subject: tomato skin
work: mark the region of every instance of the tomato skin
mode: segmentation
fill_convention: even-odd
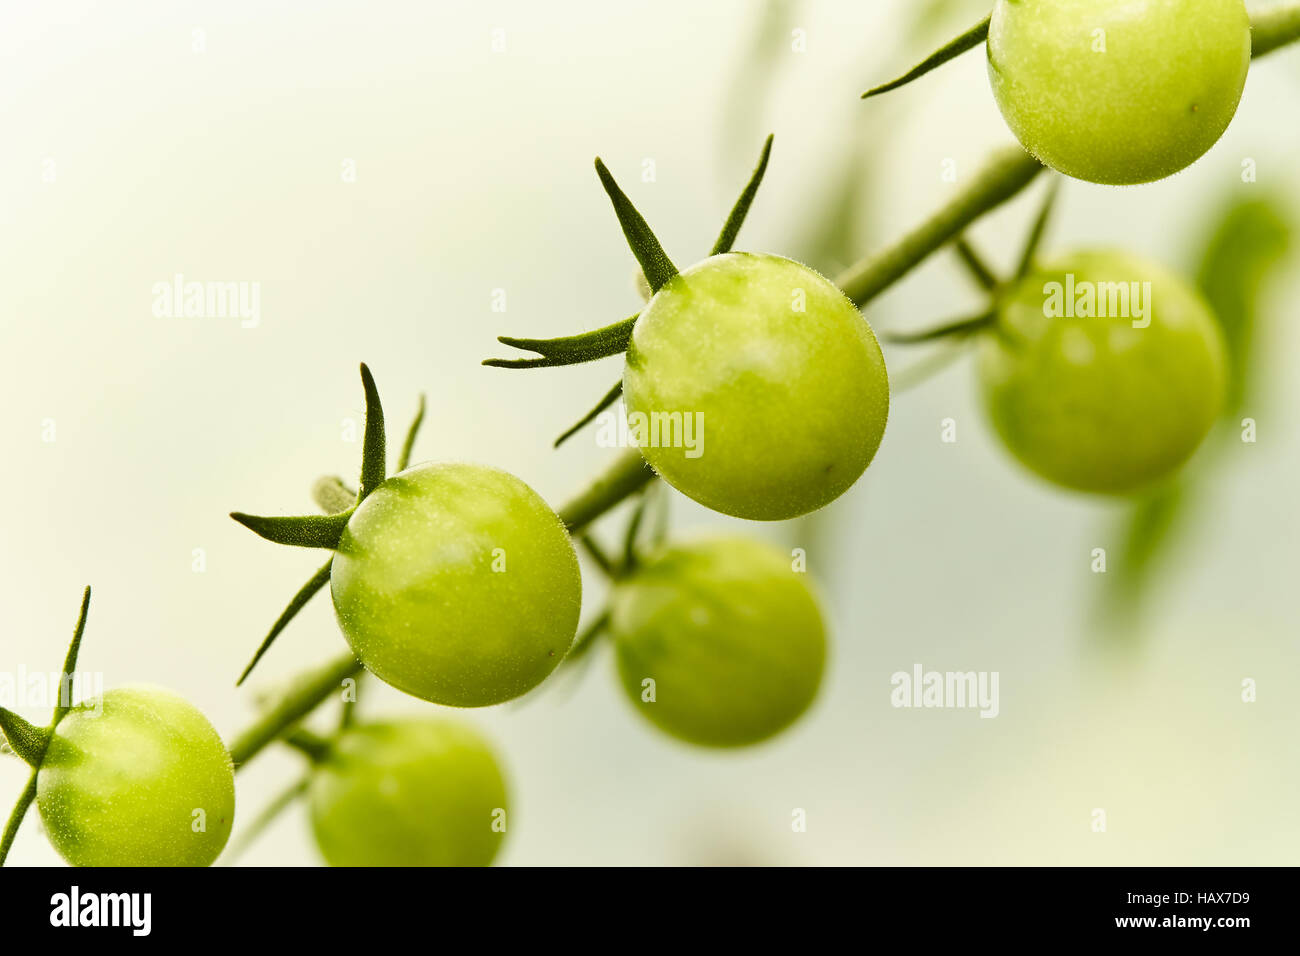
[[[1193,454],[1217,418],[1224,403],[1227,361],[1221,331],[1207,304],[1184,280],[1159,266],[1121,252],[1093,251],[1073,255],[1036,271],[1003,300],[998,317],[999,330],[982,341],[978,365],[984,401],[997,431],[1014,456],[1040,476],[1072,490],[1127,495],[1164,481]],[[1134,328],[1132,317],[1047,317],[1044,313],[1047,283],[1064,283],[1071,274],[1078,289],[1083,284],[1150,282],[1150,327]]]
[[[360,725],[345,731],[335,743],[331,754],[316,769],[309,786],[308,801],[313,834],[326,861],[333,866],[487,866],[493,861],[505,837],[507,798],[506,785],[492,750],[479,735],[453,721],[425,719]]]
[[[526,483],[499,469],[467,464],[428,464],[411,468],[382,482],[363,502],[350,520],[338,546],[331,573],[332,596],[339,624],[358,659],[384,682],[422,699],[451,706],[478,707],[511,700],[540,683],[560,663],[576,632],[581,604],[581,581],[576,553],[565,528],[547,504]]]
[[[689,743],[717,747],[745,746],[768,739],[792,724],[813,703],[827,658],[825,628],[816,597],[786,555],[768,545],[742,538],[716,538],[665,548],[615,587],[611,608],[611,627],[621,683],[639,713],[663,730]],[[644,701],[645,679],[654,679],[655,701]]]
[[[76,866],[207,866],[215,861],[226,844],[233,824],[235,798],[232,759],[217,733],[201,712],[172,691],[146,686],[132,686],[109,690],[100,700],[77,705],[60,720],[37,776],[37,805],[50,842],[65,860]],[[203,831],[195,832],[195,809],[204,810]]]
[[[890,396],[884,360],[874,334],[857,308],[833,283],[799,263],[771,255],[729,253],[704,260],[671,279],[656,294],[636,322],[626,356],[624,394],[629,417],[677,413],[700,416],[703,441],[696,455],[687,447],[641,447],[645,460],[673,487],[715,511],[752,520],[779,520],[799,516],[828,504],[854,484],[872,460],[884,433]],[[794,309],[802,294],[806,311]]]
[[[1217,142],[1234,116],[1243,90],[1251,58],[1251,24],[1242,0],[997,0],[992,15],[987,49],[990,80],[1000,110],[1022,145],[1045,164],[1075,178],[1110,185],[1146,183],[1170,176],[1195,162]],[[1105,52],[1095,51],[1104,38]]]

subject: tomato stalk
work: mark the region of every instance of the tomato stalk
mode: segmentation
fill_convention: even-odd
[[[345,681],[358,675],[362,665],[348,652],[304,674],[293,682],[290,690],[270,709],[235,739],[230,746],[231,757],[237,771],[267,746],[281,736],[332,695],[340,692]]]
[[[854,303],[861,307],[891,286],[932,254],[959,236],[975,221],[1021,192],[1045,168],[1017,145],[997,151],[993,157],[946,206],[889,248],[865,257],[844,271],[835,281]]]

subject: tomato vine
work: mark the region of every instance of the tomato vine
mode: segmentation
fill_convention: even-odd
[[[808,501],[743,502],[730,508],[707,488],[639,448],[620,453],[592,482],[552,512],[517,479],[504,475],[497,500],[531,508],[530,542],[554,532],[556,555],[576,540],[614,583],[615,599],[578,632],[576,599],[563,575],[531,590],[562,595],[555,607],[529,610],[528,619],[564,620],[532,649],[551,654],[522,682],[455,699],[411,691],[442,703],[492,703],[522,694],[562,662],[578,661],[605,634],[615,635],[626,689],[635,698],[645,655],[665,654],[663,634],[625,622],[619,609],[636,601],[638,575],[664,575],[666,568],[684,567],[694,589],[707,591],[731,573],[732,554],[717,546],[641,553],[639,541],[649,488],[659,477],[718,511],[754,518],[787,518],[820,507],[850,485],[867,466],[883,431],[889,388],[881,360],[879,374],[884,396],[877,429],[862,441],[864,453],[848,464],[832,463],[848,479]],[[836,309],[835,295],[853,315],[939,250],[951,248],[989,301],[986,308],[918,332],[889,334],[886,339],[903,344],[942,342],[956,346],[980,339],[989,344],[984,367],[1015,362],[995,350],[1024,331],[1006,318],[1024,282],[1041,278],[1038,253],[1050,219],[1060,177],[1054,174],[1011,276],[998,276],[964,233],[972,224],[1026,190],[1049,166],[1070,174],[1077,172],[1068,162],[1051,162],[1048,149],[1035,150],[1049,165],[1017,146],[996,152],[941,208],[886,248],[867,255],[830,280],[782,259],[781,289],[823,281],[828,288],[821,312]],[[652,297],[651,303],[632,315],[586,333],[547,339],[500,336],[500,343],[532,356],[488,359],[484,365],[513,369],[561,367],[625,355],[631,365],[653,350],[641,338],[677,288],[707,295],[712,281],[758,284],[732,278],[746,260],[732,250],[772,158],[773,137],[767,137],[755,167],[702,264],[680,270],[600,158],[594,168]],[[286,517],[232,513],[234,519],[270,542],[335,552],[289,600],[236,682],[241,685],[298,612],[339,573],[336,553],[353,534],[373,495],[380,501],[396,482],[412,482],[408,468],[425,412],[423,396],[402,444],[395,474],[387,473],[385,420],[378,389],[368,367],[360,366],[367,411],[357,490],[335,477],[318,479],[311,494],[324,513]],[[314,774],[324,768],[346,777],[331,760],[355,741],[378,735],[399,751],[442,746],[441,734],[460,735],[446,728],[353,724],[354,693],[344,699],[338,731],[330,738],[318,738],[301,728],[303,720],[364,673],[356,640],[352,650],[302,673],[256,720],[228,744],[234,772],[279,740],[308,755]],[[790,722],[809,704],[821,675],[821,622],[811,597],[799,592],[798,624],[807,637],[803,685],[794,689],[779,715],[744,715],[732,724],[705,706],[657,713],[651,718],[682,738],[723,746],[763,739]],[[49,725],[41,728],[0,706],[0,727],[11,750],[33,769],[0,838],[0,865],[4,862],[27,811],[38,798],[39,778],[61,724],[74,707],[62,694]],[[349,813],[370,812],[371,793],[347,779],[329,798],[317,801],[318,828],[329,832],[330,860],[356,862],[359,853],[343,839]],[[1288,2],[1254,14],[1248,22],[1249,58],[1258,58],[1300,40],[1300,2]],[[868,90],[862,98],[879,96],[915,81],[979,45],[997,43],[996,11],[898,78]],[[1074,474],[1016,430],[1015,416],[1003,410],[998,423],[1021,459],[1066,485],[1092,490],[1097,476]],[[610,557],[588,532],[593,523],[638,493],[643,498],[630,517],[619,557]],[[471,777],[485,807],[504,808],[504,783],[478,741],[457,737],[458,743],[481,762]],[[634,377],[626,375],[555,442],[561,444],[621,398],[638,403]],[[744,559],[763,566],[753,601],[790,586],[772,556],[746,552]],[[752,666],[776,687],[792,665],[764,646]],[[439,860],[489,862],[499,841],[479,840],[471,847],[451,847]],[[62,673],[65,679],[74,672],[89,609],[90,587],[86,589]],[[316,786],[310,774],[282,794],[252,828]],[[1202,436],[1188,434],[1155,466],[1181,462]],[[1164,175],[1193,161],[1208,145],[1202,145],[1154,171]],[[873,371],[875,337],[862,321],[870,340],[861,369]],[[1015,382],[1017,370],[1002,368],[991,391]],[[1193,423],[1203,433],[1218,414],[1218,405],[1207,401],[1204,422]],[[1132,171],[1102,171],[1096,181],[1118,182]],[[748,462],[719,482],[734,488]],[[1085,264],[1103,272],[1114,263],[1095,258]],[[1138,170],[1134,182],[1156,178],[1152,170]],[[1180,306],[1186,314],[1197,311],[1189,296]],[[1194,313],[1200,336],[1209,318]],[[703,678],[717,686],[726,676],[714,673]],[[381,675],[384,668],[368,659],[366,669]],[[1167,289],[1174,300],[1182,295],[1170,279]],[[790,485],[808,484],[805,476],[791,476]],[[522,665],[513,659],[505,670],[518,671]],[[1230,119],[1236,99],[1222,111]],[[1039,137],[1020,131],[1022,141]]]

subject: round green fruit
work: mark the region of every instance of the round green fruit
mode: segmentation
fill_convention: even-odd
[[[886,366],[874,334],[854,304],[833,283],[801,264],[777,256],[731,253],[708,258],[669,280],[653,297],[635,324],[627,354],[623,385],[630,429],[649,465],[673,487],[711,509],[746,519],[777,520],[799,516],[826,505],[852,486],[873,459],[885,429],[889,400]]]
[[[1138,184],[1162,179],[1191,165],[1216,143],[1236,113],[1251,59],[1251,24],[1243,0],[997,0],[992,13],[987,46],[989,72],[995,98],[1008,124],[1023,146],[1043,163],[1070,176],[1101,184]]]
[[[316,767],[309,786],[310,819],[317,844],[331,866],[485,866],[491,863],[505,838],[507,789],[493,752],[478,735],[459,724],[443,720],[410,720],[398,722],[366,724],[347,730],[333,743],[327,756]]]
[[[229,753],[206,717],[180,696],[159,688],[141,686],[112,689],[97,699],[75,706],[59,721],[37,775],[37,804],[49,840],[64,859],[75,866],[206,866],[217,860],[231,833],[235,802],[233,770]]]
[[[463,464],[433,464],[414,467],[385,480],[360,504],[341,537],[331,569],[332,596],[339,623],[354,652],[366,668],[397,689],[431,702],[456,706],[486,706],[515,698],[542,682],[564,656],[576,632],[581,604],[581,582],[576,552],[559,518],[531,488],[514,476],[493,468]]]
[[[1124,253],[1097,251],[1078,254],[1037,270],[1002,299],[994,331],[980,344],[979,373],[984,398],[996,430],[1012,453],[1025,465],[1049,481],[1080,491],[1121,494],[1142,490],[1169,477],[1197,448],[1222,410],[1226,380],[1226,356],[1219,326],[1206,303],[1179,277],[1158,266]]]
[[[666,732],[691,743],[720,747],[744,746],[770,738],[794,722],[811,704],[819,687],[826,657],[825,629],[817,601],[801,573],[793,570],[790,558],[770,546],[742,538],[723,538],[670,547],[649,559],[614,588],[610,623],[622,685],[639,712]]]

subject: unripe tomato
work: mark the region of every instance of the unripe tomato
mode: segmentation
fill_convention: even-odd
[[[1119,252],[1095,251],[1077,254],[1031,274],[1001,302],[996,331],[983,341],[978,364],[983,394],[995,428],[1015,457],[1041,476],[1072,489],[1109,493],[1130,493],[1165,479],[1190,457],[1219,415],[1225,395],[1226,359],[1220,328],[1206,303],[1181,278],[1154,264]],[[1122,285],[1128,289],[1129,315],[1115,315]],[[1075,317],[1057,315],[1073,297]],[[1137,317],[1135,292],[1145,304],[1146,317]],[[1109,317],[1083,316],[1080,311],[1100,312],[1103,301]],[[1090,289],[1096,305],[1085,308]]]
[[[669,547],[651,558],[614,589],[610,623],[622,685],[639,712],[666,732],[691,743],[723,747],[753,744],[773,736],[795,721],[810,705],[818,690],[826,656],[825,630],[817,599],[787,556],[767,545],[742,538],[722,538]]]
[[[1236,112],[1251,60],[1251,25],[1243,0],[997,0],[992,15],[987,47],[990,79],[1001,113],[1023,146],[1046,165],[1079,179],[1106,184],[1137,184],[1161,179],[1188,167],[1218,141]]]
[[[458,724],[443,720],[409,720],[361,725],[344,732],[314,772],[309,788],[310,819],[317,844],[330,866],[487,866],[500,849],[508,822],[506,786],[492,750],[477,734]]]
[[[160,688],[137,686],[110,690],[100,699],[74,706],[58,724],[37,775],[37,803],[49,840],[64,859],[76,866],[206,866],[217,860],[232,830],[235,794],[231,758],[219,736],[203,714],[178,695]]]
[[[332,596],[340,626],[359,660],[381,679],[407,693],[435,703],[457,706],[484,706],[516,698],[542,681],[564,656],[576,632],[581,602],[581,581],[576,553],[562,522],[541,498],[520,479],[494,468],[464,464],[431,464],[414,467],[385,480],[360,504],[341,537],[331,571]]]
[[[874,334],[856,307],[834,284],[801,264],[777,256],[730,253],[709,258],[669,280],[653,297],[635,325],[626,357],[624,395],[633,436],[642,424],[641,451],[650,465],[673,487],[713,510],[742,518],[768,520],[792,518],[824,506],[851,487],[872,460],[885,430],[890,395],[884,361]]]

